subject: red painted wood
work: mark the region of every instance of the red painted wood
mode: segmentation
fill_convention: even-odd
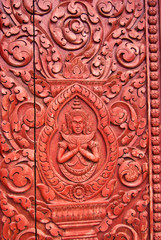
[[[1,0],[0,22],[1,31],[0,40],[0,47],[1,115],[1,120],[0,140],[1,144],[0,179],[0,214],[1,222],[0,229],[1,239],[21,240],[30,239],[90,240],[129,239],[139,240],[161,239],[160,196],[161,192],[160,163],[160,73],[159,6],[157,0],[131,0],[113,1],[109,0],[69,1],[65,0],[47,1],[42,0],[38,1],[27,1]]]

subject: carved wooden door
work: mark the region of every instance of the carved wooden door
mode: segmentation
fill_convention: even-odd
[[[159,2],[154,0],[13,0],[1,0],[0,23],[1,32],[0,39],[1,122],[0,140],[1,144],[0,179],[0,239],[7,240],[29,240],[33,239],[48,240],[107,240],[117,239],[136,240],[161,239],[161,186],[160,163],[160,75]]]

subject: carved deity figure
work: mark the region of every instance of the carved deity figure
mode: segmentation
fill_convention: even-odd
[[[66,177],[70,180],[76,182],[82,182],[90,178],[94,172],[96,167],[99,160],[99,156],[97,142],[96,144],[95,138],[96,132],[91,130],[88,123],[88,116],[83,109],[78,98],[75,98],[73,104],[71,111],[67,114],[65,114],[66,124],[62,124],[62,131],[60,131],[62,141],[59,141],[58,148],[57,160],[59,164],[61,170]]]

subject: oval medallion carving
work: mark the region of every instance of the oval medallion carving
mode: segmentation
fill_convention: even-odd
[[[73,84],[58,95],[50,104],[47,111],[45,126],[40,135],[37,154],[39,168],[46,183],[48,185],[60,196],[68,200],[77,201],[83,201],[91,198],[100,192],[102,188],[110,179],[115,169],[117,157],[118,157],[118,147],[115,135],[110,127],[109,114],[107,109],[104,103],[97,95],[87,88],[79,84]]]

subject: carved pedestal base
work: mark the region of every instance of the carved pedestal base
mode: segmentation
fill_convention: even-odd
[[[99,225],[102,220],[106,215],[107,201],[106,203],[102,202],[100,203],[88,203],[84,204],[80,203],[69,205],[70,204],[66,205],[64,204],[57,206],[53,207],[53,211],[52,209],[53,214],[52,218],[54,222],[58,225],[60,229],[64,229],[64,232],[62,236],[62,240],[98,240],[97,234],[95,230],[95,227]]]
[[[69,226],[67,228],[62,238],[62,240],[98,240],[97,235],[94,230],[93,227],[94,226],[89,226],[89,224],[87,223],[88,226],[84,227],[80,223],[81,227],[78,225],[76,223],[74,227],[72,224],[70,229]]]

